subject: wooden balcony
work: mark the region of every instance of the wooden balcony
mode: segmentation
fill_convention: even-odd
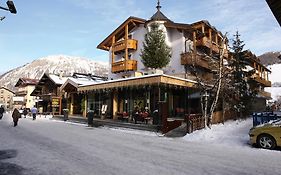
[[[197,54],[196,57],[197,58],[192,58],[193,53],[185,53],[181,54],[181,64],[184,65],[191,65],[189,66],[195,65],[193,66],[204,68],[210,70],[210,67],[207,59],[202,56]]]
[[[271,99],[271,93],[264,91],[259,91],[258,94],[259,95],[267,99]]]
[[[220,48],[218,44],[212,41],[208,38],[206,37],[204,37],[202,38],[198,40],[197,40],[196,44],[197,46],[201,46],[206,47],[213,50],[215,53],[219,54],[220,50]],[[228,58],[228,51],[226,51],[224,55],[225,58]]]
[[[257,74],[256,74],[252,76],[252,79],[261,84],[265,86],[266,87],[271,87],[271,81],[267,80],[266,80],[262,78]]]
[[[126,48],[134,50],[137,50],[137,40],[131,39],[127,39],[129,40],[125,40],[119,41],[114,44],[113,45],[113,51],[115,52],[119,52],[125,50]]]
[[[136,71],[137,69],[137,61],[135,60],[123,60],[125,61],[120,61],[113,63],[112,64],[112,73],[115,73],[127,71]]]

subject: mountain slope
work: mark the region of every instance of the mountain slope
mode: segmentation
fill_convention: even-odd
[[[267,65],[280,64],[281,64],[281,51],[279,52],[268,52],[263,54],[258,57],[260,59],[261,63],[267,66]]]
[[[0,86],[4,86],[10,89],[14,90],[14,86],[19,78],[24,78],[22,77],[28,78],[39,79],[46,72],[52,73],[56,74],[63,73],[63,75],[71,75],[75,72],[82,73],[90,73],[96,75],[103,76],[107,76],[108,70],[108,63],[104,62],[99,62],[86,59],[78,57],[67,56],[63,55],[55,55],[37,59],[32,62],[20,67],[14,69],[7,72],[0,77]]]

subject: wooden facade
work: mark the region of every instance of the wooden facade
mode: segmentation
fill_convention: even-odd
[[[130,58],[130,53],[136,51],[137,49],[138,41],[130,38],[129,33],[135,27],[140,24],[145,24],[146,20],[139,18],[134,17],[130,17],[123,23],[110,35],[101,43],[97,46],[97,48],[109,51],[111,48],[111,69],[112,73],[115,73],[127,71],[136,71],[137,69],[137,61],[136,61],[132,58]],[[117,54],[118,55],[123,58],[119,59],[121,60],[115,60]]]
[[[46,74],[46,72],[41,78],[38,83],[35,87],[34,91],[31,94],[31,96],[36,96],[38,99],[37,106],[40,113],[60,114],[62,114],[62,100],[61,96],[60,87],[62,84],[63,83],[58,83],[53,80],[50,76],[50,74]]]

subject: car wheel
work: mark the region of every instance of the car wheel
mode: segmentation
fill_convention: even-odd
[[[257,140],[258,146],[265,149],[274,149],[276,147],[276,143],[274,138],[272,136],[265,134],[263,134],[259,136]]]

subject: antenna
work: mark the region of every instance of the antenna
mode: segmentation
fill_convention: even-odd
[[[157,5],[156,7],[159,12],[161,8],[160,1],[161,0],[158,0]]]

